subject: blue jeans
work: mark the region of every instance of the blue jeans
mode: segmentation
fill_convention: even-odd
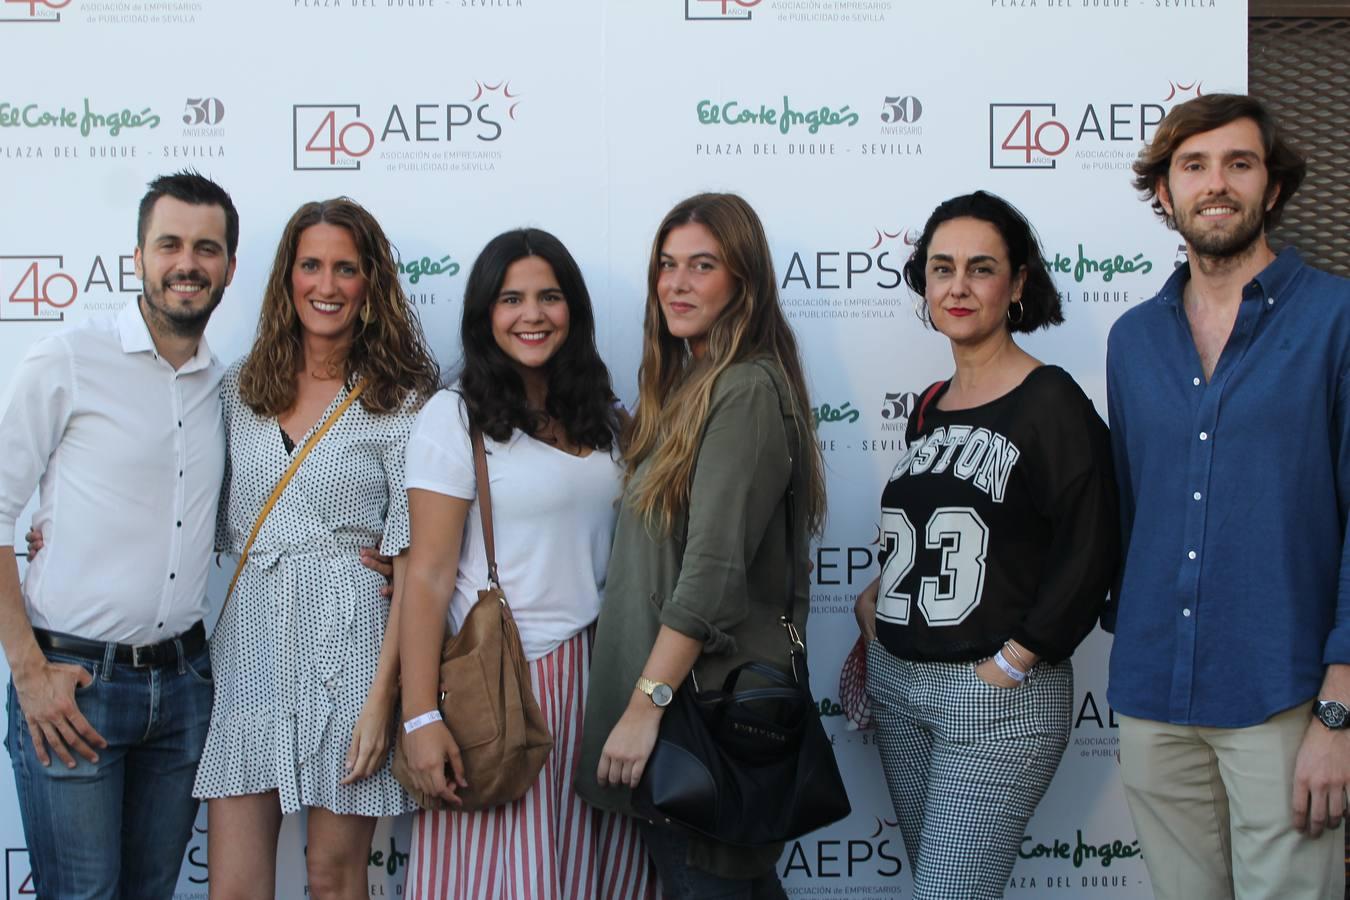
[[[684,833],[678,829],[655,826],[639,820],[639,825],[647,853],[660,874],[665,900],[786,900],[786,896],[775,870],[759,877],[743,880],[724,878],[691,866],[687,861],[689,842]]]
[[[198,805],[191,792],[209,721],[213,690],[208,650],[160,667],[139,669],[114,663],[111,646],[101,662],[54,652],[46,653],[51,662],[80,665],[95,677],[88,686],[76,689],[76,701],[83,714],[108,743],[95,765],[75,754],[77,765],[70,770],[54,756],[46,768],[37,759],[12,681],[8,687],[8,730],[5,743],[11,757],[35,885],[42,900],[167,900],[172,897]]]

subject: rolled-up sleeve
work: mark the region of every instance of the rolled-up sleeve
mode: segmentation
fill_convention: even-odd
[[[791,471],[787,437],[776,390],[766,373],[715,390],[694,470],[688,513],[688,527],[679,578],[671,597],[662,607],[661,624],[703,642],[706,653],[733,652],[736,645],[729,632],[745,619],[748,611],[747,566],[761,543],[776,506],[781,502]]]
[[[14,545],[18,518],[37,486],[66,429],[75,403],[74,361],[64,341],[50,337],[34,346],[18,367],[10,381],[11,391],[4,411],[0,416],[0,545]]]

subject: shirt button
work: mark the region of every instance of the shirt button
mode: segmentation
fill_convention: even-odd
[[[1193,499],[1197,501],[1201,500],[1202,494],[1198,491],[1193,493]]]
[[[1190,617],[1191,613],[1190,608],[1185,608],[1182,612],[1184,617]]]
[[[179,521],[176,522],[176,526],[180,528],[182,527],[182,523],[180,519]],[[1199,499],[1199,495],[1197,492],[1196,497],[1196,499]]]
[[[1267,299],[1268,306],[1269,305],[1274,305],[1276,299],[1272,296]]]
[[[1203,441],[1207,440],[1208,434],[1203,431],[1199,433],[1199,440]]]
[[[158,628],[162,628],[164,627],[164,623],[163,622],[159,622],[157,625]]]
[[[1192,560],[1196,559],[1197,553],[1193,550],[1188,552],[1188,558]]]
[[[171,581],[172,580],[176,578],[175,573],[171,573],[169,577]],[[1192,556],[1194,555],[1193,553]]]
[[[1193,379],[1193,385],[1198,386],[1201,384],[1201,380],[1198,376]]]

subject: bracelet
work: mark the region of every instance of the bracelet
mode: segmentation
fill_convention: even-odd
[[[403,727],[405,734],[409,734],[427,725],[437,722],[444,721],[439,710],[433,710],[415,717],[403,723]]]
[[[1010,640],[1005,642],[1002,649],[1010,652],[1014,660],[1021,666],[1029,667],[1026,659],[1018,647]]]
[[[1010,664],[1003,655],[1002,648],[992,658],[995,663],[1007,676],[1011,678],[1019,684],[1023,682],[1026,677],[1026,673]]]

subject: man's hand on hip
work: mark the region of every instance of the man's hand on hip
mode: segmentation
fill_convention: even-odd
[[[13,672],[14,686],[33,741],[34,751],[39,761],[45,766],[50,764],[49,748],[69,769],[77,765],[71,750],[92,763],[98,762],[98,755],[94,748],[106,748],[107,742],[92,726],[78,708],[75,697],[75,689],[90,684],[94,678],[81,666],[49,662],[45,658],[27,670]]]

